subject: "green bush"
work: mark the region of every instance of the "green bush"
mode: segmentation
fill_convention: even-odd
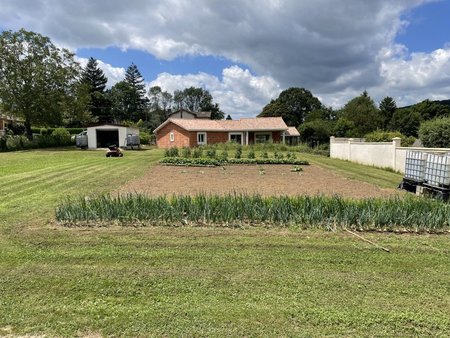
[[[191,149],[188,147],[183,147],[181,150],[181,156],[185,158],[187,158],[191,157]]]
[[[197,147],[193,149],[192,156],[194,158],[201,158],[203,154],[203,150],[199,147]]]
[[[178,148],[174,147],[170,148],[165,149],[165,157],[178,157],[179,155]]]
[[[248,152],[247,158],[248,157],[250,159],[254,159],[255,157],[255,152],[253,148],[254,147],[251,147]]]
[[[408,137],[397,131],[383,131],[377,130],[379,131],[374,131],[365,135],[365,141],[368,142],[392,142],[393,138],[397,138],[395,137],[401,138],[401,144],[403,147],[407,147],[412,145],[415,141],[416,139],[413,137]]]
[[[160,160],[159,163],[172,165],[187,166],[217,166],[221,164],[218,160],[210,158],[194,158],[172,157],[167,157]]]
[[[242,155],[242,147],[240,144],[236,149],[234,157],[238,159],[240,159]]]
[[[212,159],[216,158],[216,149],[213,147],[214,148],[210,148],[206,150],[206,155],[207,157]]]
[[[450,118],[440,118],[424,122],[420,125],[419,132],[419,136],[422,142],[425,147],[438,148],[450,148]]]
[[[139,136],[141,145],[149,145],[150,143],[151,135],[148,133],[144,131],[140,131]]]
[[[222,152],[220,153],[219,158],[220,161],[224,162],[228,160],[228,151],[224,148]]]

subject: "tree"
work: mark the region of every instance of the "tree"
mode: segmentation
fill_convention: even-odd
[[[229,113],[226,118],[226,120],[232,120],[232,118]]]
[[[403,108],[401,109],[397,109],[394,113],[392,117],[391,121],[388,127],[391,130],[396,130],[400,131],[404,135],[417,137],[420,124],[422,120],[420,113],[413,108]]]
[[[395,111],[396,111],[397,107],[395,100],[391,97],[387,96],[381,101],[379,106],[380,114],[382,118],[382,129],[386,129],[388,126],[392,118]]]
[[[193,112],[206,111],[211,111],[211,119],[219,120],[224,118],[224,113],[220,109],[218,104],[213,102],[212,96],[207,89],[192,87],[190,87],[183,90],[178,90],[174,92],[174,103],[176,109],[185,109]]]
[[[354,122],[342,117],[337,120],[334,126],[334,127],[333,131],[335,136],[340,137],[354,137],[355,135],[355,126]]]
[[[304,142],[308,143],[311,146],[324,143],[328,143],[330,138],[332,134],[333,127],[332,122],[319,119],[304,123],[300,125],[298,129],[300,134],[300,139]]]
[[[116,122],[122,120],[129,119],[130,113],[129,106],[132,99],[133,91],[129,84],[124,81],[120,81],[113,86],[106,94],[107,98],[111,105],[111,109],[110,113],[112,121]]]
[[[32,138],[31,125],[36,124],[54,126],[62,124],[62,112],[69,102],[70,95],[74,93],[73,87],[77,82],[80,72],[80,66],[74,59],[74,54],[65,49],[60,49],[53,45],[48,37],[22,29],[17,32],[5,31],[0,34],[0,99],[4,112],[23,118],[28,138]]]
[[[107,82],[108,81],[102,69],[100,69],[98,65],[97,60],[91,57],[83,71],[81,81],[87,88],[90,99],[89,104],[89,110],[93,116],[97,117],[99,121],[104,122],[110,122],[109,109],[109,105],[106,99],[105,94],[105,90]]]
[[[309,113],[315,110],[322,108],[322,104],[318,98],[314,97],[310,91],[304,88],[289,88],[289,89],[282,91],[277,99],[273,100],[263,108],[262,112],[257,117],[275,117],[279,116],[282,117],[286,124],[290,126],[298,126],[305,121]]]
[[[126,103],[125,101],[127,117],[134,121],[138,121],[140,119],[145,119],[145,116],[148,102],[145,96],[146,93],[144,80],[137,67],[133,62],[127,69],[124,82],[128,84],[129,88],[129,94],[127,97],[128,101]]]
[[[346,118],[348,121],[352,121],[355,126],[354,131],[355,137],[362,137],[366,134],[381,127],[382,125],[382,118],[374,102],[365,90],[361,95],[351,100],[345,105],[340,114],[340,117]]]
[[[167,116],[167,112],[171,104],[173,99],[171,94],[165,91],[162,91],[161,87],[157,86],[154,86],[149,89],[148,93],[149,99],[149,113],[148,120],[146,124],[146,128],[153,130],[166,120]]]
[[[423,122],[420,127],[419,133],[420,139],[425,147],[440,148],[450,148],[450,118],[446,117],[447,118],[439,118],[432,120]]]

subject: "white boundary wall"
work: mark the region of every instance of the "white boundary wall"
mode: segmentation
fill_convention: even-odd
[[[364,139],[340,138],[330,137],[330,157],[345,160],[352,162],[384,168],[390,168],[403,174],[405,169],[406,155],[407,151],[418,151],[434,153],[450,153],[450,148],[435,148],[413,147],[401,147],[401,138],[394,138],[392,142],[365,142]]]

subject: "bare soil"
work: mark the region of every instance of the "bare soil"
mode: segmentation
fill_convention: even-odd
[[[383,189],[371,184],[346,178],[330,170],[313,165],[301,166],[303,172],[292,172],[293,165],[228,165],[224,167],[186,167],[155,165],[143,176],[122,186],[118,191],[119,193],[136,192],[143,193],[153,196],[178,194],[193,195],[198,193],[225,194],[234,192],[251,194],[256,193],[264,196],[285,195],[339,195],[350,198],[387,197],[401,193],[393,189]]]

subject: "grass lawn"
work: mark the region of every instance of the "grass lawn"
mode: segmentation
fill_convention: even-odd
[[[0,174],[3,184],[0,195],[0,335],[95,336],[332,336],[450,336],[450,261],[449,237],[441,235],[401,235],[366,233],[362,236],[392,250],[389,254],[345,233],[334,233],[276,228],[271,229],[251,228],[240,229],[175,227],[123,228],[63,228],[52,223],[55,204],[67,194],[86,194],[114,189],[133,177],[137,177],[163,155],[161,151],[126,152],[124,158],[107,159],[98,151],[44,150],[0,154]],[[349,163],[304,155],[311,162],[335,167],[347,175],[363,175],[367,167],[345,169]],[[399,175],[378,169],[369,168],[387,186]]]

